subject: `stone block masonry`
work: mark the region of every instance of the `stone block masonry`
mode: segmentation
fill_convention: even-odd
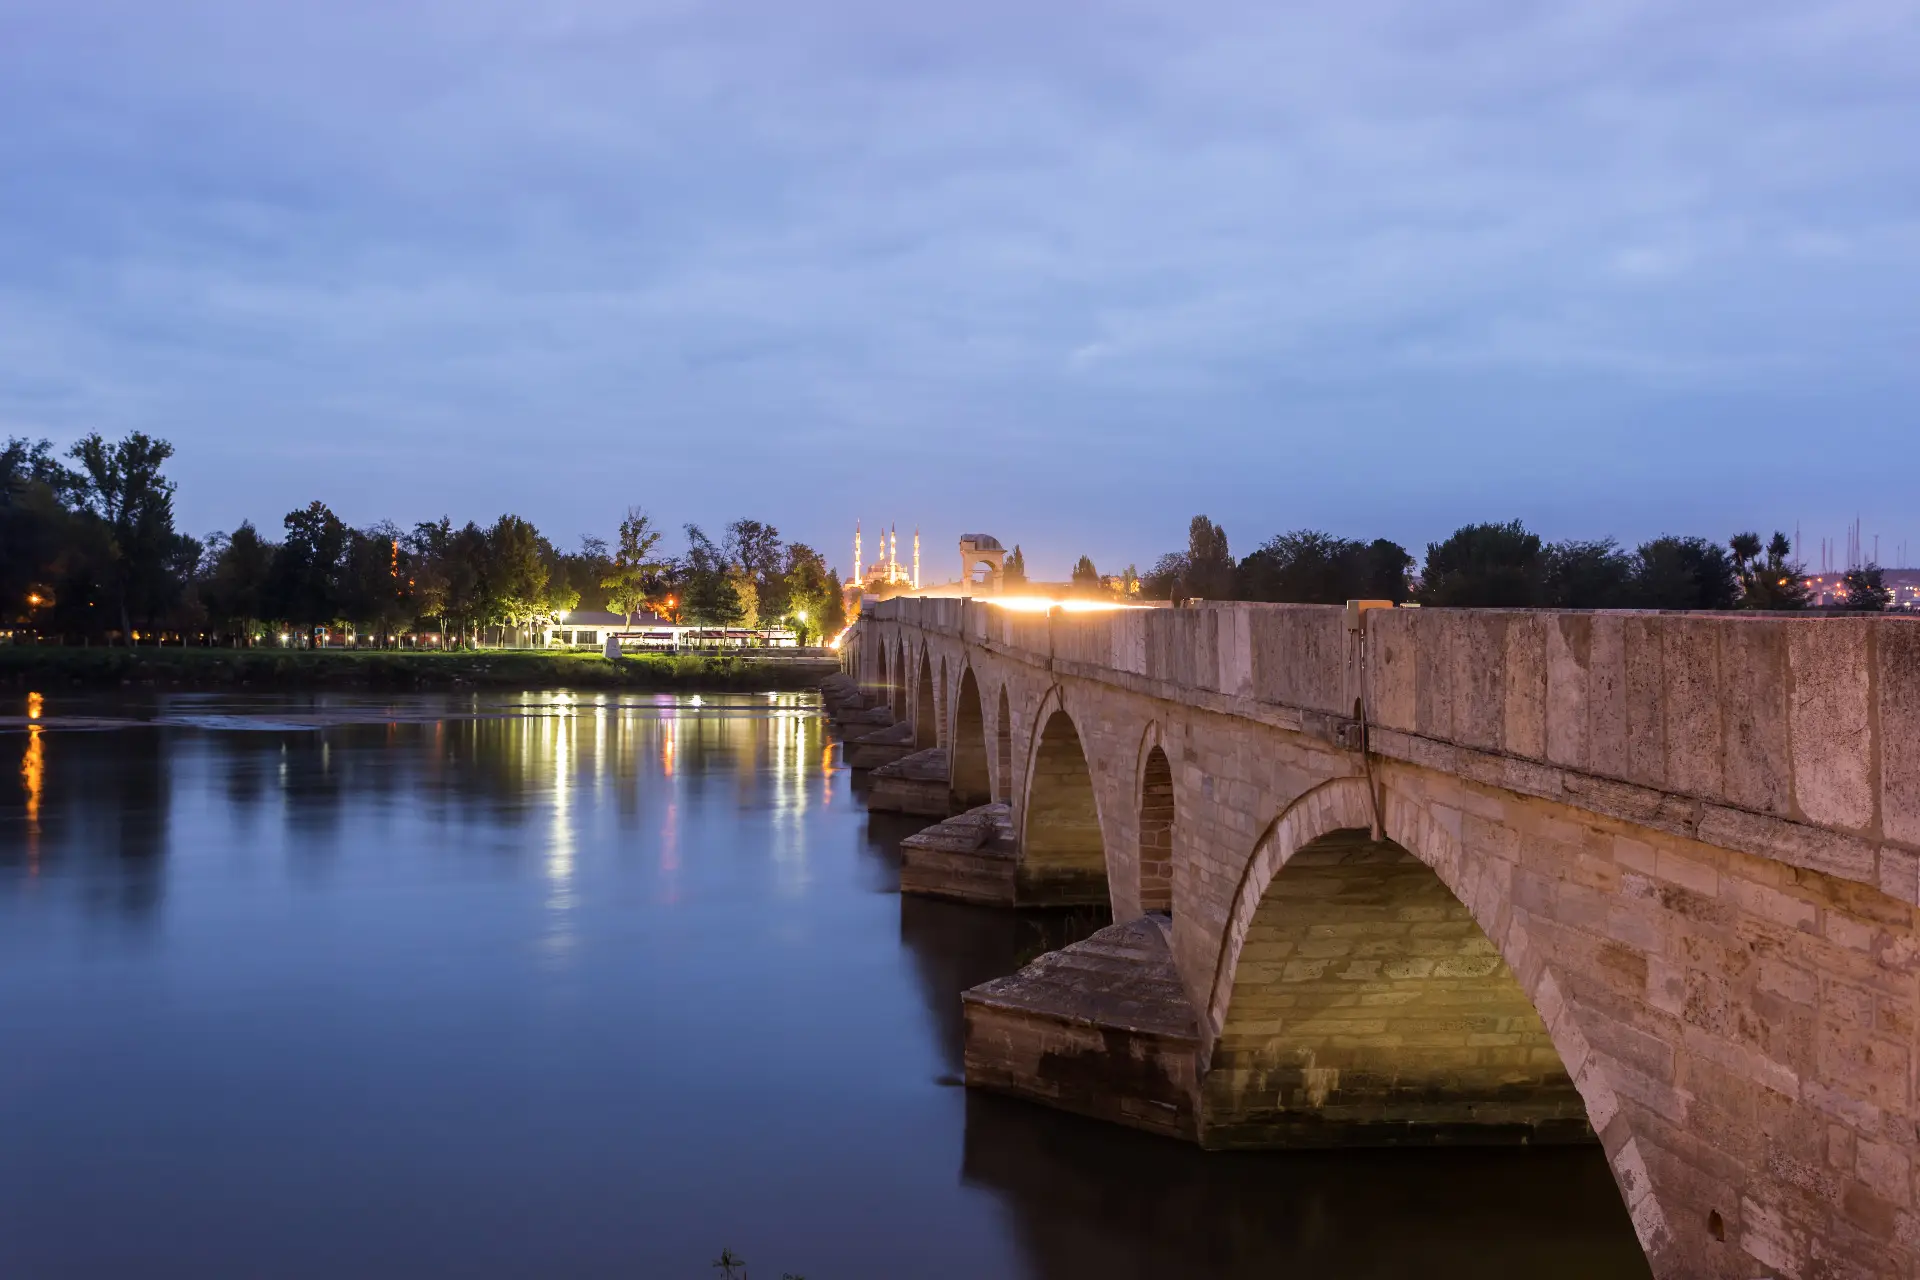
[[[1663,1278],[1920,1276],[1920,620],[1416,610],[1244,605],[1042,616],[961,600],[893,600],[871,609],[848,638],[848,674],[923,720],[942,745],[988,765],[990,793],[1008,804],[1016,870],[1068,867],[1126,928],[1154,928],[1167,941],[1163,962],[1121,947],[1098,977],[1114,1003],[1177,989],[1194,1019],[1191,1066],[1179,1067],[1174,1037],[1141,1043],[1100,1022],[969,999],[982,1086],[1019,1087],[1047,1062],[1054,1103],[1218,1145],[1299,1143],[1336,1130],[1445,1141],[1598,1136],[1656,1276]],[[1185,1119],[1156,1122],[1169,1081],[1192,1089]]]

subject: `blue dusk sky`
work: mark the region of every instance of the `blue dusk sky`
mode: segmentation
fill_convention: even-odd
[[[1083,551],[1111,570],[1179,545],[1196,511],[1222,522],[1237,552],[1301,525],[1420,546],[1466,521],[1520,517],[1548,537],[1802,530],[1808,559],[1857,515],[1889,565],[1920,527],[1920,7],[1911,0],[1343,0],[1339,3],[811,0],[0,0],[0,434],[156,433],[176,443],[180,524],[199,534],[323,499],[351,523],[524,514],[565,546],[640,503],[669,525],[758,516],[849,569],[852,521],[919,523],[938,577],[964,529],[1024,544],[1036,572],[1062,574]]]

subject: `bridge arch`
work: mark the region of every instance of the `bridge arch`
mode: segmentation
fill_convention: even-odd
[[[945,657],[941,656],[938,661],[938,674],[935,684],[935,715],[936,745],[952,747],[949,711],[950,687],[948,680],[948,665]]]
[[[907,703],[906,699],[908,651],[907,641],[903,635],[892,648],[890,696],[890,709],[896,722],[907,717]]]
[[[962,666],[950,738],[950,792],[954,808],[961,811],[990,803],[993,791],[990,772],[984,713],[977,680],[972,665]]]
[[[1003,682],[1000,686],[996,714],[993,793],[996,802],[1012,804],[1014,790],[1013,779],[1014,761],[1012,715],[1007,685]]]
[[[1033,727],[1033,742],[1026,774],[1026,795],[1020,817],[1022,832],[1018,875],[1022,899],[1034,905],[1111,904],[1106,849],[1091,770],[1078,728],[1062,703],[1057,685],[1042,700]]]
[[[1544,956],[1513,911],[1506,886],[1427,807],[1388,784],[1382,787],[1380,842],[1370,837],[1375,813],[1364,778],[1346,777],[1323,782],[1297,798],[1266,828],[1241,879],[1229,913],[1202,1028],[1210,1064],[1203,1090],[1203,1143],[1239,1146],[1263,1123],[1290,1124],[1273,1104],[1283,1089],[1310,1113],[1372,1088],[1388,1099],[1385,1115],[1396,1115],[1392,1094],[1442,1101],[1431,1140],[1448,1141],[1447,1123],[1504,1118],[1498,1107],[1516,1102],[1515,1123],[1547,1136],[1567,1136],[1580,1111],[1600,1140],[1643,1249],[1659,1275],[1674,1236],[1599,1052],[1593,1051]],[[1488,1057],[1450,1065],[1494,1068],[1481,1079],[1512,1078],[1505,1097],[1497,1085],[1448,1117],[1443,1101],[1472,1070],[1450,1074],[1447,1054],[1484,1050]],[[1407,1033],[1443,1024],[1449,1044],[1406,1052]],[[1357,1016],[1356,998],[1384,1011],[1376,1020]],[[1328,992],[1326,978],[1337,970],[1347,981],[1338,996]],[[1420,1124],[1420,1116],[1403,1104],[1399,1121]],[[1397,1033],[1392,1020],[1404,1010],[1412,1025]],[[1412,1063],[1411,1079],[1401,1080],[1395,1061]]]
[[[936,703],[931,658],[924,643],[920,649],[911,719],[916,750],[925,750],[939,745],[936,717]]]
[[[1137,851],[1135,869],[1139,907],[1143,913],[1173,914],[1173,829],[1177,816],[1171,765],[1158,724],[1150,726],[1144,736],[1137,781]]]

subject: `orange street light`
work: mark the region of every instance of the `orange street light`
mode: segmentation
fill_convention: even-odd
[[[42,597],[36,593],[32,593],[27,596],[27,601],[30,606],[39,606],[42,602]]]

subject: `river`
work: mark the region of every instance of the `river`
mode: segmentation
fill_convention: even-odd
[[[0,1278],[702,1277],[725,1246],[758,1278],[1203,1277],[1645,1277],[1647,1270],[1598,1149],[1214,1154],[960,1088],[959,992],[1089,928],[899,896],[896,840],[914,827],[865,813],[812,695],[539,695],[10,697],[0,708],[0,748],[10,761],[0,817]]]

